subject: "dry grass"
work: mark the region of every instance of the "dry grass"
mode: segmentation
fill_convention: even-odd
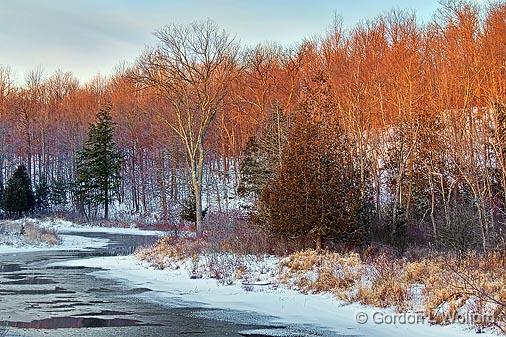
[[[27,243],[32,245],[36,245],[43,244],[51,246],[59,244],[60,240],[57,234],[54,230],[41,227],[38,225],[36,220],[28,219],[12,221],[4,221],[2,224],[2,231],[11,234],[18,235]]]
[[[423,311],[432,322],[438,324],[446,324],[454,321],[465,322],[481,328],[494,325],[502,333],[506,327],[506,256],[505,252],[482,254],[471,253],[463,257],[444,255],[411,254],[410,259],[400,258],[388,251],[366,251],[361,258],[358,254],[352,253],[340,254],[326,251],[319,253],[313,250],[308,250],[293,254],[279,261],[279,281],[304,293],[333,293],[338,299],[380,307],[392,307],[403,311],[408,310]],[[417,295],[416,288],[421,290]]]
[[[354,253],[350,253],[342,255],[337,253],[325,251],[319,253],[314,250],[304,250],[290,255],[279,262],[279,281],[284,284],[297,289],[305,293],[312,293],[329,292],[335,294],[338,299],[345,300],[350,300],[349,291],[360,279],[362,272],[364,266],[358,254]]]
[[[405,271],[405,265],[402,260],[394,259],[387,255],[382,254],[372,260],[367,269],[367,272],[357,290],[355,300],[363,304],[372,305],[378,307],[395,307],[399,310],[404,310],[409,308],[409,302],[411,298],[409,291],[409,284],[404,281],[403,274]]]
[[[259,279],[253,275],[258,274],[266,273],[262,271],[262,265],[263,257],[252,255],[243,255],[231,253],[225,251],[219,252],[210,249],[207,241],[184,238],[174,238],[166,237],[161,239],[151,247],[138,250],[135,255],[140,259],[145,261],[159,269],[174,269],[185,268],[188,272],[191,278],[209,278],[216,279],[219,284],[230,285],[237,281],[254,282]],[[251,270],[252,266],[256,266],[255,270]]]
[[[24,235],[26,239],[30,242],[35,243],[44,243],[50,245],[50,246],[57,245],[60,241],[55,231],[47,229],[41,228],[34,224],[26,224],[24,230]]]
[[[223,254],[215,253],[206,255],[202,262],[197,269],[197,275],[200,275],[215,279],[221,284],[229,285],[233,284],[235,280],[243,279],[247,270],[246,264],[243,256],[232,254]],[[195,269],[191,272],[195,273]]]
[[[170,237],[165,237],[160,239],[151,247],[138,249],[135,254],[139,259],[143,260],[160,269],[164,269],[170,267],[175,262],[180,262],[189,258],[198,259],[201,254],[205,252],[207,248],[207,244],[204,240],[196,239],[182,239]]]
[[[423,284],[424,310],[427,316],[434,322],[440,324],[445,324],[460,316],[467,317],[471,314],[477,314],[481,317],[492,317],[497,327],[503,331],[506,327],[506,254],[503,252],[483,254],[470,253],[464,257],[458,257],[450,255],[427,258],[420,261],[409,263],[407,267],[406,277],[408,281]],[[490,322],[478,322],[472,322],[480,327],[487,326]]]
[[[332,293],[336,298],[349,302],[356,302],[377,307],[393,307],[400,311],[410,310],[421,311],[434,323],[445,324],[460,316],[468,317],[473,314],[487,315],[494,318],[493,322],[467,322],[479,327],[495,325],[499,330],[506,328],[506,253],[471,254],[461,257],[444,254],[430,254],[426,252],[418,252],[402,258],[389,250],[377,249],[368,249],[360,255],[354,252],[340,253],[327,251],[303,250],[279,259],[276,265],[270,264],[261,271],[262,256],[244,255],[230,252],[226,244],[222,251],[216,251],[216,244],[210,245],[204,240],[163,238],[152,247],[137,252],[138,257],[159,268],[176,268],[185,267],[192,278],[207,277],[217,279],[220,284],[231,284],[239,280],[248,285],[252,282],[270,280],[274,281],[273,288],[279,284],[306,293]],[[256,265],[257,270],[250,270]]]

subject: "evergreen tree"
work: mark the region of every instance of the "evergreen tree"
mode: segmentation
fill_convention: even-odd
[[[5,190],[3,206],[4,210],[9,213],[14,214],[19,217],[25,212],[31,211],[34,207],[34,197],[30,179],[25,165],[19,165],[12,176],[7,182],[7,186]]]
[[[62,178],[52,181],[50,189],[49,199],[52,205],[59,206],[65,205],[67,202],[67,185],[66,183]]]
[[[45,178],[42,178],[36,186],[35,191],[35,208],[38,210],[45,210],[49,208],[49,199],[50,187]]]
[[[89,127],[88,138],[82,150],[78,153],[77,160],[77,177],[75,185],[77,199],[83,210],[86,216],[90,217],[92,208],[99,205],[103,205],[104,209],[104,218],[107,219],[109,215],[109,206],[113,197],[119,186],[121,177],[120,172],[122,161],[122,156],[114,141],[114,125],[111,115],[111,106],[107,105],[100,110],[96,116],[96,122]]]
[[[281,162],[282,152],[287,140],[287,130],[289,121],[280,109],[274,109],[267,117],[266,121],[257,136],[252,136],[247,142],[243,158],[240,165],[240,179],[238,189],[238,195],[250,200],[253,206],[252,213],[255,213],[255,205],[265,185],[275,174]],[[252,205],[247,205],[248,209]]]
[[[392,217],[390,226],[389,230],[390,234],[390,243],[394,246],[398,247],[403,252],[406,248],[408,243],[407,232],[408,223],[404,207],[392,207],[394,213]]]
[[[243,197],[256,197],[260,195],[261,190],[272,174],[273,170],[268,164],[264,154],[261,150],[255,137],[251,137],[247,142],[245,150],[245,154],[240,166],[240,177],[241,177],[238,188],[238,194]]]
[[[262,210],[270,227],[276,232],[292,235],[311,235],[315,238],[317,250],[321,247],[322,237],[332,237],[342,242],[354,241],[363,238],[364,234],[358,220],[363,205],[360,187],[360,173],[354,165],[349,142],[343,130],[334,118],[337,108],[329,85],[324,75],[319,75],[304,90],[303,97],[295,121],[284,150],[280,167],[276,175],[265,187],[260,198]]]
[[[182,206],[181,204],[182,208],[180,215],[181,219],[187,221],[194,223],[196,223],[196,214],[195,195],[192,189],[190,187],[190,193],[188,197],[183,201]],[[206,218],[205,217],[207,213],[207,208],[202,211],[202,218]]]

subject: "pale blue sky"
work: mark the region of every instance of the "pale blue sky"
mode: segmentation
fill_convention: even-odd
[[[365,0],[313,0],[309,1],[287,0],[253,0],[249,1],[217,0],[213,1],[195,0],[28,0],[0,0],[0,64],[10,66],[20,79],[29,70],[41,65],[47,74],[59,68],[65,71],[72,71],[81,80],[86,81],[97,73],[110,74],[118,63],[134,60],[145,47],[155,43],[152,33],[159,27],[172,22],[188,23],[195,20],[209,18],[236,35],[242,43],[251,45],[266,41],[276,41],[285,45],[292,45],[307,37],[324,33],[332,19],[335,10],[341,17],[348,28],[365,19],[374,17],[391,9],[396,8],[416,10],[420,19],[429,20],[437,7],[437,0],[387,0],[383,1]]]

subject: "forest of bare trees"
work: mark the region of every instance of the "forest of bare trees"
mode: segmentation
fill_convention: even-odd
[[[474,2],[444,1],[429,23],[422,23],[411,12],[393,11],[346,30],[337,19],[321,37],[303,41],[297,47],[289,48],[267,42],[250,49],[241,48],[239,41],[209,20],[185,26],[169,25],[156,32],[159,44],[141,54],[138,60],[109,77],[98,76],[87,83],[80,83],[72,74],[59,71],[50,75],[38,68],[28,74],[14,74],[7,65],[0,66],[0,188],[4,186],[19,164],[25,163],[34,187],[46,180],[53,189],[63,190],[67,201],[62,205],[52,202],[52,209],[71,211],[76,200],[72,186],[76,179],[76,155],[85,142],[89,124],[104,105],[111,104],[117,144],[123,155],[121,184],[114,194],[116,214],[147,217],[157,222],[178,223],[181,206],[192,193],[195,199],[197,232],[201,234],[206,224],[203,213],[256,213],[255,222],[269,221],[264,209],[258,210],[266,200],[282,200],[265,194],[265,188],[281,185],[276,172],[284,172],[283,179],[291,177],[286,168],[309,162],[293,144],[296,132],[302,132],[300,113],[305,110],[307,118],[329,118],[323,125],[334,125],[316,144],[326,143],[323,157],[339,155],[346,165],[329,162],[328,168],[352,169],[351,173],[327,172],[326,181],[334,181],[332,177],[357,180],[347,185],[347,195],[337,189],[343,184],[333,183],[334,198],[320,198],[336,210],[348,204],[368,227],[362,231],[365,239],[382,241],[401,246],[409,242],[459,250],[504,248],[506,236],[506,5],[502,2],[480,6]],[[316,79],[323,79],[332,101],[326,108],[324,115],[316,117],[304,94]],[[331,232],[327,225],[311,228],[319,237]],[[346,156],[333,147],[345,139]],[[239,198],[255,207],[241,208]],[[350,198],[356,198],[362,204],[351,206]],[[287,165],[286,157],[299,162]],[[307,134],[296,139],[311,141]],[[296,212],[299,217],[306,217],[308,212]],[[338,221],[350,222],[349,214]],[[334,111],[327,117],[329,105]],[[290,225],[287,219],[281,227]]]

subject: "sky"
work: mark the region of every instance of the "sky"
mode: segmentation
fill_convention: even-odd
[[[254,45],[261,42],[272,41],[288,46],[294,45],[302,40],[325,32],[336,13],[342,17],[345,27],[350,28],[368,18],[373,18],[391,9],[402,9],[415,10],[422,21],[430,20],[438,5],[436,0],[270,0],[113,0],[0,0],[0,65],[9,66],[19,80],[29,71],[40,66],[47,75],[56,70],[72,71],[83,83],[98,74],[110,75],[119,64],[131,62],[148,46],[154,46],[156,42],[153,32],[167,24],[174,23],[185,23],[210,18],[233,34],[244,45]]]

